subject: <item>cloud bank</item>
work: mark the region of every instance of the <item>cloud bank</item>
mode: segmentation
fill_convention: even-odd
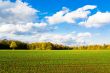
[[[67,34],[61,34],[49,33],[45,33],[41,34],[43,33],[38,33],[34,35],[30,36],[21,35],[7,34],[0,34],[5,36],[0,37],[1,38],[5,38],[10,39],[19,40],[27,42],[51,42],[57,44],[70,45],[68,46],[77,45],[86,45],[90,43],[89,39],[93,36],[91,33],[87,32],[79,33],[72,32]]]

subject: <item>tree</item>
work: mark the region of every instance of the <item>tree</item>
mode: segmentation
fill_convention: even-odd
[[[42,45],[41,46],[42,50],[46,50],[47,44],[43,42],[41,43]]]
[[[10,45],[8,40],[4,39],[5,40],[1,40],[0,43],[0,49],[10,49],[9,45],[10,47]]]
[[[53,46],[52,43],[48,42],[46,48],[46,50],[52,50]]]
[[[17,46],[16,42],[12,41],[10,45],[10,48],[15,49]]]

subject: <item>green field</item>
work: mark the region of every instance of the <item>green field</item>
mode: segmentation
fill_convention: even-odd
[[[110,51],[66,51],[68,50],[64,51],[17,51],[11,50],[9,51],[0,51],[0,73],[110,73]]]

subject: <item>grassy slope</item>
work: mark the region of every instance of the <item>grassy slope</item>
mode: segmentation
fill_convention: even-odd
[[[0,73],[110,73],[110,51],[0,51]]]

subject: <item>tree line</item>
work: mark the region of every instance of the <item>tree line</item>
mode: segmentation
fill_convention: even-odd
[[[94,45],[80,46],[68,46],[56,44],[54,44],[50,42],[42,42],[28,43],[23,42],[14,40],[9,40],[3,39],[5,40],[0,40],[0,50],[110,50],[110,45],[104,45],[106,44],[102,45]]]

